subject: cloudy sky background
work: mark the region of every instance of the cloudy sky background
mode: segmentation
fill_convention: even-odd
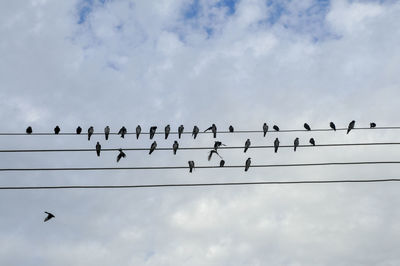
[[[313,128],[326,128],[332,120],[341,128],[354,119],[361,128],[373,120],[380,126],[398,126],[400,67],[400,4],[396,1],[275,1],[257,0],[85,1],[36,1],[0,1],[0,92],[2,132],[23,132],[29,124],[37,132],[49,132],[58,124],[63,132],[73,132],[79,124],[86,131],[90,125],[101,132],[107,124],[116,132],[123,124],[131,133],[139,123],[145,131],[154,124],[161,129],[168,123],[175,130],[182,123],[188,131],[196,124],[203,130],[214,123],[223,131],[231,124],[238,130],[260,130],[263,123],[278,124],[282,129],[299,128],[307,121]],[[398,184],[345,184],[327,185],[185,188],[126,190],[0,191],[0,265],[355,265],[399,265],[400,220]],[[395,178],[399,169],[395,166],[348,166],[338,167],[251,169],[247,174],[241,169],[198,169],[190,176],[186,170],[91,172],[38,172],[0,173],[1,185],[56,185],[125,184],[363,178]],[[108,152],[97,158],[94,153],[52,153],[0,154],[0,167],[48,167],[185,166],[190,158],[198,165],[218,164],[217,159],[207,163],[207,151],[179,151],[175,157],[170,151],[157,151],[151,156],[144,152],[127,152],[127,158],[116,165],[116,153]],[[275,154],[270,150],[220,151],[227,164],[242,164],[250,156],[254,164],[381,160],[397,160],[397,147],[342,147],[336,148],[301,149],[295,153],[286,148]],[[398,141],[397,131],[355,131],[346,136],[344,132],[298,133],[271,133],[265,138],[257,134],[218,135],[218,139],[229,145],[242,145],[248,137],[254,145],[271,144],[277,135],[283,144],[291,144],[296,136],[305,144],[312,135],[320,143]],[[138,140],[130,135],[123,140],[113,135],[107,143],[101,135],[88,142],[85,136],[28,136],[0,137],[0,148],[93,148],[97,140],[104,148],[149,147],[151,143],[147,136]],[[208,146],[214,141],[210,135],[200,135],[195,141],[186,134],[180,141],[181,146]],[[156,139],[160,147],[170,147],[176,138],[172,135],[166,142],[160,134]],[[54,212],[57,219],[43,223],[45,210]]]

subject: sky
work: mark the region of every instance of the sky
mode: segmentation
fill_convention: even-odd
[[[175,132],[182,123],[188,132],[197,124],[202,131],[214,122],[221,131],[233,125],[236,130],[261,130],[264,122],[285,129],[301,128],[306,121],[313,128],[328,128],[330,120],[345,128],[351,120],[356,120],[356,127],[367,127],[372,120],[379,126],[398,126],[400,67],[400,3],[396,1],[258,0],[192,0],[138,1],[76,0],[66,1],[0,1],[0,110],[1,132],[25,132],[26,126],[32,126],[34,132],[51,132],[57,124],[63,132],[74,132],[78,124],[86,132],[91,125],[99,133],[108,125],[114,133],[123,125],[132,133],[139,123],[145,132],[154,124],[160,131],[169,123]],[[0,265],[6,265],[278,265],[299,266],[306,265],[399,265],[400,218],[398,184],[357,184],[125,189],[113,190],[62,190],[0,191]],[[161,170],[70,172],[0,172],[0,186],[81,185],[113,185],[228,182],[387,178],[397,178],[398,166],[338,166],[291,168],[251,168],[247,173],[240,169],[197,169],[190,175],[187,170]],[[218,165],[218,160],[207,161],[207,150],[179,151],[175,156],[169,151],[155,151],[150,157],[147,152],[127,151],[127,157],[117,164],[115,160],[117,153],[105,152],[98,158],[94,152],[68,153],[0,153],[0,168],[55,167],[186,166],[189,159],[199,165]],[[290,149],[282,149],[275,155],[271,149],[221,150],[227,165],[242,165],[249,156],[255,164],[397,160],[398,147],[368,147],[302,148],[295,153]],[[218,135],[218,139],[230,146],[243,145],[248,137],[254,145],[271,145],[277,136],[283,145],[291,145],[297,136],[304,145],[312,135],[318,143],[341,143],[399,141],[397,132],[385,130],[358,130],[347,135],[343,132],[311,132],[252,134]],[[104,148],[149,147],[152,142],[146,135],[140,138],[111,136],[109,142],[97,134],[89,142],[85,136],[33,136],[0,136],[0,149],[26,149],[93,148],[98,140]],[[204,134],[194,140],[185,134],[179,141],[181,147],[209,146],[215,142],[212,136]],[[164,140],[162,135],[156,135],[159,147],[170,147],[177,136]],[[45,211],[53,212],[57,218],[44,223]]]

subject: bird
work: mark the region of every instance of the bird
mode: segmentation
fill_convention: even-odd
[[[107,141],[110,133],[110,127],[108,126],[107,126],[104,128],[105,138]]]
[[[304,127],[307,131],[311,131],[311,130],[310,126],[306,123],[304,123]]]
[[[210,161],[212,157],[212,156],[214,153],[217,154],[222,160],[222,158],[216,150],[210,150],[209,153],[208,157],[208,161]]]
[[[247,172],[250,166],[251,162],[251,158],[250,157],[246,160],[245,165],[245,171]]]
[[[176,153],[179,147],[179,143],[175,140],[173,146],[173,152],[175,156],[176,154]]]
[[[165,139],[167,139],[169,135],[170,131],[170,125],[168,124],[165,128]]]
[[[184,130],[184,126],[182,125],[180,125],[178,129],[178,138],[180,139],[182,134]]]
[[[157,126],[152,126],[150,129],[149,134],[150,132],[150,139],[153,139],[154,136],[157,128]]]
[[[353,120],[349,123],[348,127],[347,132],[348,135],[350,131],[354,128],[355,124],[355,120]]]
[[[197,136],[197,135],[199,132],[199,128],[195,125],[192,132],[192,136],[193,136],[195,140]]]
[[[280,130],[278,126],[276,125],[274,125],[273,128],[275,131],[279,131]]]
[[[96,150],[97,156],[100,156],[101,148],[101,146],[99,142],[97,142],[96,146]]]
[[[220,162],[220,167],[224,167],[225,163],[224,159],[223,161],[222,159]]]
[[[315,142],[314,138],[310,138],[310,140],[309,141],[312,146],[315,146]]]
[[[376,123],[372,122],[370,124],[370,128],[375,128],[376,127]]]
[[[76,129],[76,134],[81,134],[82,130],[82,129],[79,125]]]
[[[251,142],[250,143],[250,139],[247,139],[245,143],[244,152],[245,154],[246,152],[250,146]]]
[[[151,145],[149,153],[149,155],[156,149],[157,145],[156,141],[154,141]]]
[[[232,125],[230,125],[229,128],[229,132],[233,133],[234,131],[234,129]]]
[[[192,171],[195,167],[195,165],[194,161],[188,161],[189,167],[189,172],[192,173]]]
[[[294,151],[296,151],[296,150],[299,145],[299,139],[297,136],[294,141]]]
[[[279,147],[279,143],[280,143],[278,138],[276,138],[274,142],[274,147],[275,151],[274,149],[275,153],[277,153]]]
[[[136,135],[137,139],[138,139],[141,132],[141,127],[139,124],[136,128]]]
[[[92,125],[90,128],[89,126],[88,133],[88,141],[90,141],[90,139],[93,133],[94,133],[94,129]]]
[[[45,211],[44,213],[48,214],[47,215],[45,219],[44,218],[44,222],[46,222],[51,219],[56,217],[51,213]]]
[[[54,133],[57,134],[59,134],[60,130],[60,127],[57,125],[54,129]]]
[[[216,150],[221,146],[226,146],[226,145],[219,141],[215,141],[214,146],[214,150]]]
[[[267,124],[268,123],[264,123],[263,125],[263,129],[264,137],[265,137],[269,128]],[[279,129],[278,130],[279,132]]]
[[[121,135],[121,138],[124,138],[124,136],[127,132],[127,130],[124,126],[119,130],[118,134]]]
[[[217,128],[215,124],[212,124],[212,126],[206,129],[204,132],[208,132],[206,131],[211,130],[213,134],[213,138],[216,138],[217,130]]]
[[[121,158],[125,158],[126,156],[126,155],[120,147],[119,152],[119,153],[117,157],[117,162],[119,162]]]
[[[336,131],[336,127],[334,123],[332,122],[330,122],[330,128],[331,128],[335,131]]]
[[[26,130],[27,135],[28,134],[31,134],[32,132],[32,127],[30,126],[28,126]]]

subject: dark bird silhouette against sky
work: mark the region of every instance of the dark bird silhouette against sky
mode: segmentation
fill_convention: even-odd
[[[27,135],[28,134],[31,134],[32,132],[33,131],[31,126],[28,126],[26,130]]]
[[[311,131],[311,130],[310,126],[306,123],[304,123],[304,127],[307,131]]]
[[[179,147],[179,143],[175,140],[173,144],[173,152],[175,156],[176,154],[176,153]]]
[[[149,131],[150,135],[150,139],[154,139],[153,138],[156,132],[157,126],[152,126]]]
[[[182,125],[181,124],[178,128],[178,138],[180,139],[182,134],[184,130],[184,126]]]
[[[124,126],[119,130],[118,135],[121,135],[121,138],[125,138],[124,137],[127,132],[127,130]]]
[[[88,133],[88,141],[90,141],[90,139],[93,133],[94,133],[94,129],[92,125],[90,128],[89,126]]]
[[[196,139],[197,135],[199,132],[199,128],[195,125],[193,129],[192,134],[193,138]]]
[[[227,146],[220,141],[215,141],[214,146],[214,150],[216,150],[221,146]]]
[[[153,153],[153,152],[156,148],[157,147],[157,143],[155,140],[151,145],[149,152],[149,155]]]
[[[76,134],[81,134],[82,130],[82,129],[79,125],[76,129]]]
[[[170,133],[170,125],[168,124],[165,128],[164,133],[165,131],[165,139],[167,139]]]
[[[234,128],[231,124],[229,127],[229,132],[233,133],[234,132]]]
[[[224,167],[225,163],[224,159],[223,161],[222,159],[220,162],[220,167]]]
[[[192,173],[193,169],[194,169],[195,165],[194,161],[188,161],[189,168],[189,172]]]
[[[335,131],[336,131],[336,127],[334,123],[332,122],[330,122],[330,128],[334,130]]]
[[[97,156],[100,156],[101,148],[101,146],[99,142],[97,142],[96,146],[96,150]]]
[[[212,157],[213,153],[214,154],[218,155],[222,160],[222,158],[216,150],[210,150],[209,153],[208,157],[208,161],[210,161]]]
[[[309,141],[312,146],[315,146],[315,142],[314,138],[310,138],[310,140]]]
[[[139,124],[136,128],[136,138],[138,139],[140,135],[141,131],[141,127]]]
[[[266,122],[265,124],[264,122],[263,127],[263,136],[265,137],[267,133],[269,128]]]
[[[251,144],[251,143],[250,139],[247,139],[245,143],[244,152],[245,154],[246,152],[250,146]]]
[[[275,131],[279,131],[280,130],[278,126],[276,125],[274,125],[273,128]]]
[[[117,157],[117,162],[118,162],[122,159],[120,158],[125,158],[126,156],[126,155],[121,148],[120,150],[119,148],[119,153]]]
[[[61,133],[60,132],[60,127],[57,125],[54,129],[54,133],[57,134]]]
[[[251,158],[248,158],[245,163],[245,171],[247,172],[250,167],[251,163]]]
[[[212,124],[212,126],[206,129],[204,132],[206,132],[210,130],[211,130],[213,134],[213,138],[216,138],[217,132],[217,128],[215,124]]]
[[[370,128],[375,128],[376,127],[376,123],[372,122],[370,124]]]
[[[352,129],[354,129],[355,124],[355,120],[354,120],[350,122],[348,126],[347,133],[348,135],[349,133]]]
[[[296,150],[299,145],[299,139],[297,136],[294,141],[294,151],[296,151]]]
[[[280,143],[278,138],[276,138],[274,142],[274,152],[277,153],[279,147],[279,143]]]
[[[53,218],[55,218],[55,217],[52,213],[44,211],[46,212],[43,212],[47,214],[47,215],[44,220],[44,222],[46,222]]]
[[[110,132],[110,127],[108,126],[107,125],[104,129],[105,139],[108,140]]]

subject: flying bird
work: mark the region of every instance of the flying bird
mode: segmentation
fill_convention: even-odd
[[[336,127],[334,123],[332,122],[330,122],[330,128],[331,128],[335,131],[336,131]]]
[[[309,141],[312,146],[315,146],[315,142],[314,138],[310,138],[310,140]]]
[[[104,128],[105,138],[107,141],[110,133],[110,127],[108,126],[107,126]]]
[[[372,122],[370,124],[370,128],[375,128],[376,127],[376,123]]]
[[[251,162],[251,158],[248,158],[245,163],[245,171],[247,172],[250,166]]]
[[[51,213],[45,211],[44,213],[48,214],[47,215],[45,219],[44,218],[44,222],[46,222],[53,218],[55,218],[55,216]]]
[[[232,132],[230,133],[234,132],[234,129],[232,125],[230,125],[229,128],[229,132]]]
[[[176,153],[179,147],[179,143],[176,141],[174,141],[173,148],[173,152],[175,156],[176,154]]]
[[[219,141],[215,141],[214,146],[214,150],[216,150],[221,146],[226,146],[226,145]]]
[[[192,137],[193,135],[194,139],[196,139],[197,135],[199,132],[199,128],[196,126],[195,125],[192,132]]]
[[[211,130],[213,134],[213,138],[216,138],[217,130],[217,128],[215,124],[212,124],[212,126],[206,129],[204,132],[208,132],[206,131]]]
[[[194,161],[188,161],[189,168],[189,172],[192,173],[193,169],[194,169],[195,165]]]
[[[57,125],[54,129],[54,133],[57,134],[59,134],[60,130],[60,127]]]
[[[97,142],[96,146],[96,150],[97,156],[100,156],[101,148],[101,146],[99,142]]]
[[[299,145],[299,139],[297,136],[294,141],[294,151],[296,151],[296,150]]]
[[[180,125],[178,129],[178,138],[180,139],[182,134],[184,130],[184,126],[182,125]]]
[[[264,137],[265,137],[267,133],[269,128],[267,124],[265,122],[263,125],[263,129]],[[278,130],[279,132],[279,129]]]
[[[304,123],[304,127],[307,131],[311,131],[311,130],[310,126],[306,123]]]
[[[119,130],[118,135],[121,135],[121,138],[125,138],[124,137],[127,132],[127,130],[124,126]]]
[[[224,159],[223,161],[222,159],[220,162],[220,167],[224,167],[225,163]]]
[[[251,144],[250,139],[247,139],[245,143],[244,152],[245,154],[246,152],[250,146]]]
[[[210,150],[209,153],[208,157],[208,161],[210,161],[212,157],[212,156],[214,153],[220,157],[222,160],[222,158],[216,150]]]
[[[154,141],[151,145],[149,153],[149,155],[156,149],[157,145],[156,141]]]
[[[136,128],[136,135],[137,139],[138,139],[141,132],[141,127],[139,124]]]
[[[82,130],[82,129],[79,125],[76,129],[76,134],[81,134]]]
[[[170,125],[168,124],[165,128],[165,139],[167,139],[169,135],[170,131]]]
[[[355,120],[353,120],[349,123],[348,127],[347,132],[348,135],[349,133],[352,129],[354,129],[355,124]]]
[[[119,153],[117,157],[117,162],[119,162],[121,158],[125,158],[126,156],[126,155],[121,148],[120,150],[119,148]]]
[[[27,135],[28,134],[31,134],[32,132],[32,127],[30,126],[28,126],[26,130]]]
[[[280,131],[279,127],[276,125],[274,125],[273,128],[275,131]]]
[[[277,152],[279,147],[279,143],[280,143],[278,138],[276,138],[274,142],[274,150],[276,154]]]
[[[94,133],[94,129],[92,125],[90,128],[89,126],[88,133],[88,141],[90,141],[90,139],[93,133]]]
[[[152,126],[150,129],[149,134],[150,132],[150,139],[153,139],[154,136],[157,128],[157,126]]]

